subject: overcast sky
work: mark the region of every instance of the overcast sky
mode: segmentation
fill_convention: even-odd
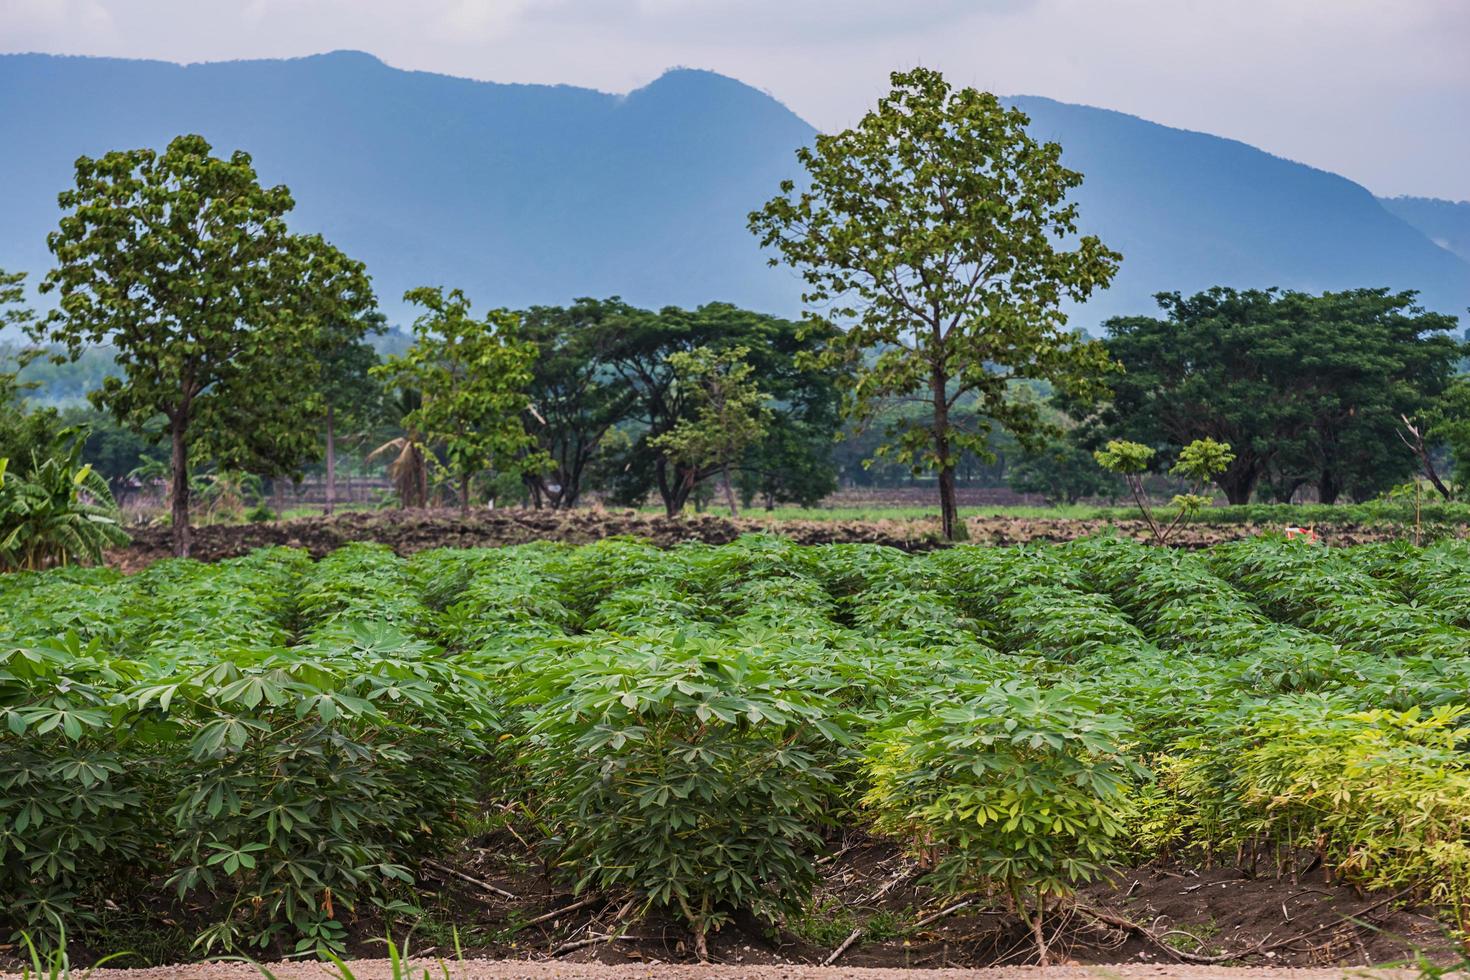
[[[849,125],[885,89],[888,71],[920,64],[942,69],[951,80],[1007,94],[1035,94],[1126,111],[1163,123],[1238,138],[1272,152],[1343,174],[1382,194],[1415,194],[1470,200],[1470,0],[181,0],[0,0],[0,50],[160,58],[180,62],[302,55],[343,48],[367,50],[393,65],[495,81],[567,83],[620,92],[639,87],[674,65],[709,68],[765,89],[822,130]]]

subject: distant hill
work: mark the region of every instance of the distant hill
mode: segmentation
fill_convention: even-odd
[[[1379,200],[1383,207],[1414,227],[1437,244],[1470,263],[1470,201],[1456,202],[1432,198],[1403,196]]]
[[[69,184],[73,159],[115,148],[163,144],[181,132],[201,132],[222,152],[246,148],[267,181],[288,183],[297,200],[294,224],[324,234],[368,265],[390,315],[403,320],[402,290],[420,284],[461,285],[479,306],[566,302],[579,295],[619,295],[639,305],[693,305],[717,299],[789,315],[799,309],[800,283],[789,270],[767,268],[744,217],[798,170],[792,152],[815,135],[813,128],[762,91],[706,71],[676,70],[625,96],[570,87],[495,84],[390,68],[368,54],[338,52],[305,58],[180,66],[161,62],[39,55],[0,55],[0,131],[11,137],[0,159],[0,267],[42,273],[50,264],[43,237],[57,223],[56,193]],[[1063,142],[1066,162],[1088,175],[1081,193],[1083,226],[1126,254],[1121,278],[1073,322],[1089,328],[1108,315],[1152,310],[1152,292],[1222,284],[1317,289],[1381,284],[1420,289],[1431,307],[1460,314],[1470,303],[1470,264],[1429,240],[1360,187],[1340,177],[1268,155],[1242,143],[1156,125],[1125,114],[1019,96],[1037,134]]]

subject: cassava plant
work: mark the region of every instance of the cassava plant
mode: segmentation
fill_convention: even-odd
[[[707,934],[739,909],[768,916],[800,910],[816,881],[813,854],[821,845],[833,780],[831,768],[844,735],[831,704],[817,693],[783,681],[779,670],[717,644],[667,633],[649,641],[608,639],[549,661],[534,679],[533,697],[543,697],[526,744],[546,813],[559,829],[550,844],[555,865],[571,877],[578,892],[590,888],[633,892],[647,908],[669,908],[690,926],[699,958],[707,959]]]
[[[1125,751],[1126,726],[1121,718],[1099,712],[1095,703],[1062,687],[1047,689],[1012,681],[958,704],[933,708],[931,704],[918,705],[872,738],[867,757],[872,787],[866,798],[878,829],[906,843],[916,854],[933,862],[932,882],[953,893],[997,893],[1007,899],[1033,935],[1042,965],[1048,962],[1046,919],[1050,904],[1068,899],[1077,887],[1094,880],[1124,856],[1131,784],[1145,773]]]
[[[1178,511],[1166,525],[1155,515],[1142,481],[1156,452],[1150,447],[1125,440],[1110,440],[1104,448],[1095,452],[1094,457],[1103,468],[1122,476],[1150,530],[1154,542],[1161,546],[1166,545],[1185,518],[1197,513],[1212,502],[1202,492],[1212,479],[1225,471],[1234,458],[1230,445],[1205,438],[1195,440],[1182,448],[1177,461],[1169,472],[1190,482],[1190,491],[1172,497],[1171,506]]]

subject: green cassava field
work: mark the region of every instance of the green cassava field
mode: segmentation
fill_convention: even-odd
[[[423,552],[406,560],[377,545],[350,545],[315,563],[303,552],[277,548],[214,564],[166,559],[131,577],[107,568],[62,568],[0,577],[0,932],[49,933],[59,921],[84,942],[127,914],[165,924],[201,955],[342,952],[359,931],[415,921],[425,903],[424,868],[451,861],[491,821],[505,825],[567,889],[681,922],[696,945],[732,917],[791,923],[809,914],[820,867],[846,833],[860,830],[906,849],[934,889],[1018,916],[1042,946],[1073,893],[1108,872],[1161,858],[1326,869],[1336,881],[1438,908],[1449,930],[1470,928],[1470,543],[1324,547],[1265,537],[1184,553],[1107,537],[1042,548],[957,547],[918,556],[870,545],[804,546],[758,535],[724,546],[655,547],[630,540]]]

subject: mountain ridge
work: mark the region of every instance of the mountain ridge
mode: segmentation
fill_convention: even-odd
[[[1470,201],[1453,201],[1447,199],[1403,195],[1379,200],[1382,206],[1419,230],[1432,241],[1470,263]]]
[[[371,54],[347,50],[290,58],[191,63],[33,54],[0,55],[0,126],[28,138],[0,161],[0,230],[0,267],[31,271],[35,280],[50,265],[43,238],[58,216],[54,195],[67,185],[76,156],[164,142],[179,132],[202,132],[219,152],[250,151],[264,181],[290,185],[298,204],[292,225],[322,233],[368,264],[389,315],[403,321],[402,290],[425,283],[463,286],[479,308],[567,302],[580,295],[619,295],[642,306],[693,305],[718,299],[792,316],[799,310],[800,280],[787,268],[770,269],[745,224],[745,214],[776,192],[780,179],[800,176],[793,152],[817,131],[771,95],[717,72],[680,67],[624,94],[566,85],[491,82],[393,67]],[[1319,289],[1374,285],[1420,289],[1426,305],[1459,315],[1470,302],[1470,264],[1440,246],[1347,178],[1267,153],[1240,141],[1153,123],[1127,113],[1031,96],[1005,97],[1032,116],[1032,133],[1062,142],[1065,163],[1082,171],[1081,226],[1125,254],[1116,286],[1077,311],[1073,323],[1091,329],[1107,315],[1150,312],[1153,292],[1226,285]]]

